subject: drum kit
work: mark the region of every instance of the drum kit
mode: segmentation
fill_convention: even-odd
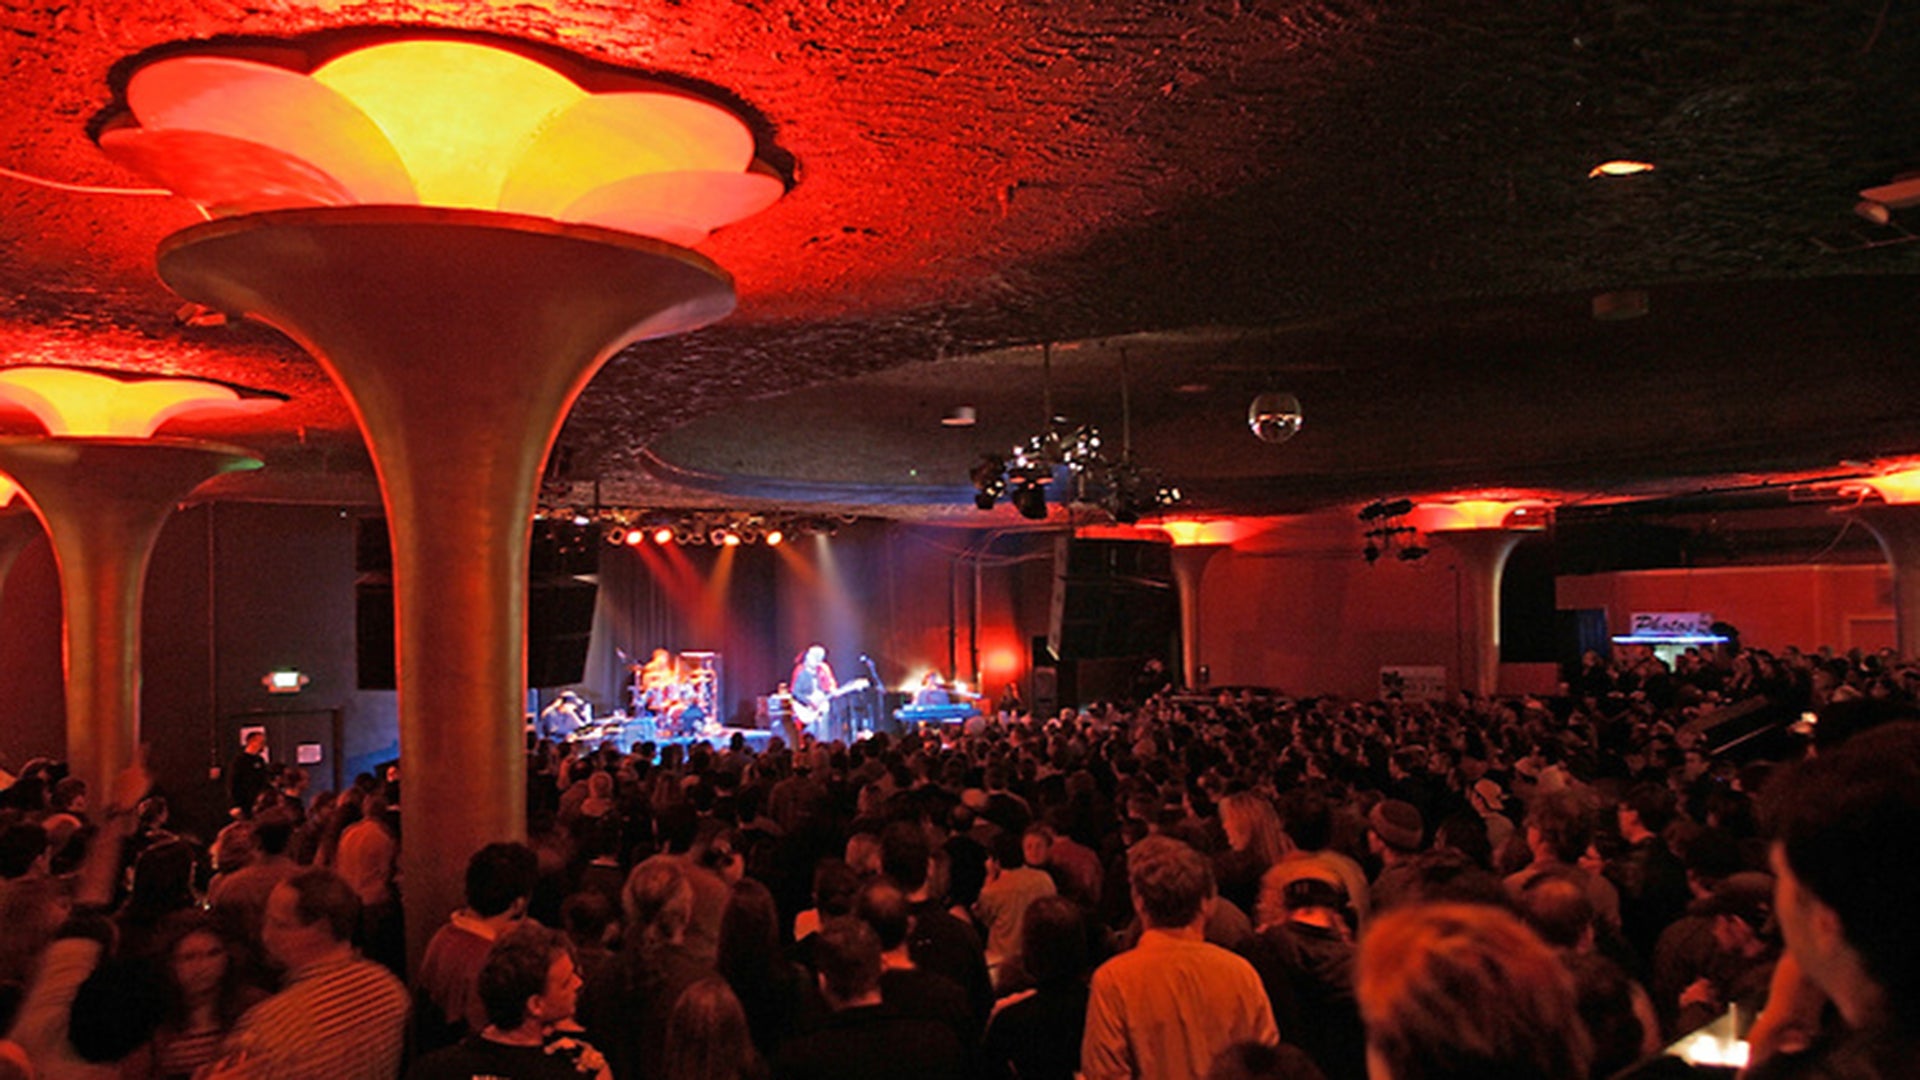
[[[632,694],[632,712],[635,718],[651,720],[656,737],[667,738],[700,734],[704,728],[718,721],[715,707],[717,675],[713,652],[694,653],[681,653],[678,661],[668,665],[651,664],[635,666]]]

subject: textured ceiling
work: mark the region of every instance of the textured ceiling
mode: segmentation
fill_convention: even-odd
[[[1920,7],[1885,0],[1536,3],[1051,1],[382,3],[95,0],[79,5],[0,5],[0,166],[45,179],[113,188],[142,185],[98,153],[87,132],[112,106],[126,58],[186,41],[240,36],[310,42],[349,27],[414,25],[483,32],[565,48],[597,62],[702,84],[744,107],[793,189],[772,209],[720,232],[700,250],[736,275],[738,314],[698,334],[628,348],[586,390],[560,439],[566,477],[625,504],[820,505],[909,516],[967,515],[966,466],[1039,426],[1040,342],[1053,342],[1055,406],[1118,434],[1121,349],[1132,389],[1135,450],[1207,509],[1271,512],[1464,487],[1552,488],[1584,497],[1683,490],[1920,451],[1912,362],[1920,323],[1920,247],[1850,215],[1858,191],[1920,165]],[[64,191],[0,176],[0,363],[59,362],[210,376],[288,395],[288,406],[238,427],[194,430],[262,448],[271,468],[228,483],[232,494],[326,500],[370,498],[372,478],[348,411],[319,368],[279,335],[250,325],[184,326],[152,266],[157,242],[198,217],[175,198]],[[1298,392],[1308,424],[1292,443],[1268,448],[1244,431],[1246,400],[1264,388]],[[1618,288],[1647,290],[1650,314],[1624,323],[1594,320],[1591,297]],[[1651,174],[1589,180],[1592,165],[1620,156],[1656,163]],[[976,404],[980,427],[949,432],[936,419],[951,404]]]

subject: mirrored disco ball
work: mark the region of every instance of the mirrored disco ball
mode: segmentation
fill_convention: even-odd
[[[1256,396],[1249,407],[1248,418],[1249,428],[1255,437],[1270,444],[1284,443],[1299,432],[1303,419],[1301,405],[1298,397],[1290,393],[1267,392]]]

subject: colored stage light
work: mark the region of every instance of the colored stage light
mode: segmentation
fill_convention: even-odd
[[[673,541],[674,537],[674,530],[669,527],[663,526],[655,529],[652,536],[653,541],[657,545],[665,545]]]
[[[776,528],[767,532],[764,539],[767,546],[778,546],[783,542],[784,536],[782,532]]]

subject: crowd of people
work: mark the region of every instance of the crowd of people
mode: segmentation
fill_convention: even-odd
[[[97,800],[53,761],[30,762],[0,798],[0,1077],[253,1078],[705,1080],[1155,1078],[1557,1078],[1686,1074],[1661,1048],[1715,1020],[1747,1029],[1751,1077],[1910,1077],[1920,1063],[1920,747],[1916,670],[1889,657],[1746,650],[1586,660],[1554,698],[1357,701],[1248,693],[1177,696],[830,744],[598,746],[529,741],[528,834],[472,853],[464,897],[409,965],[394,867],[404,819],[397,768],[308,800],[299,771],[237,761],[234,820],[204,842],[170,825],[165,798],[136,767]],[[1720,722],[1761,697],[1797,731],[1722,741]]]

